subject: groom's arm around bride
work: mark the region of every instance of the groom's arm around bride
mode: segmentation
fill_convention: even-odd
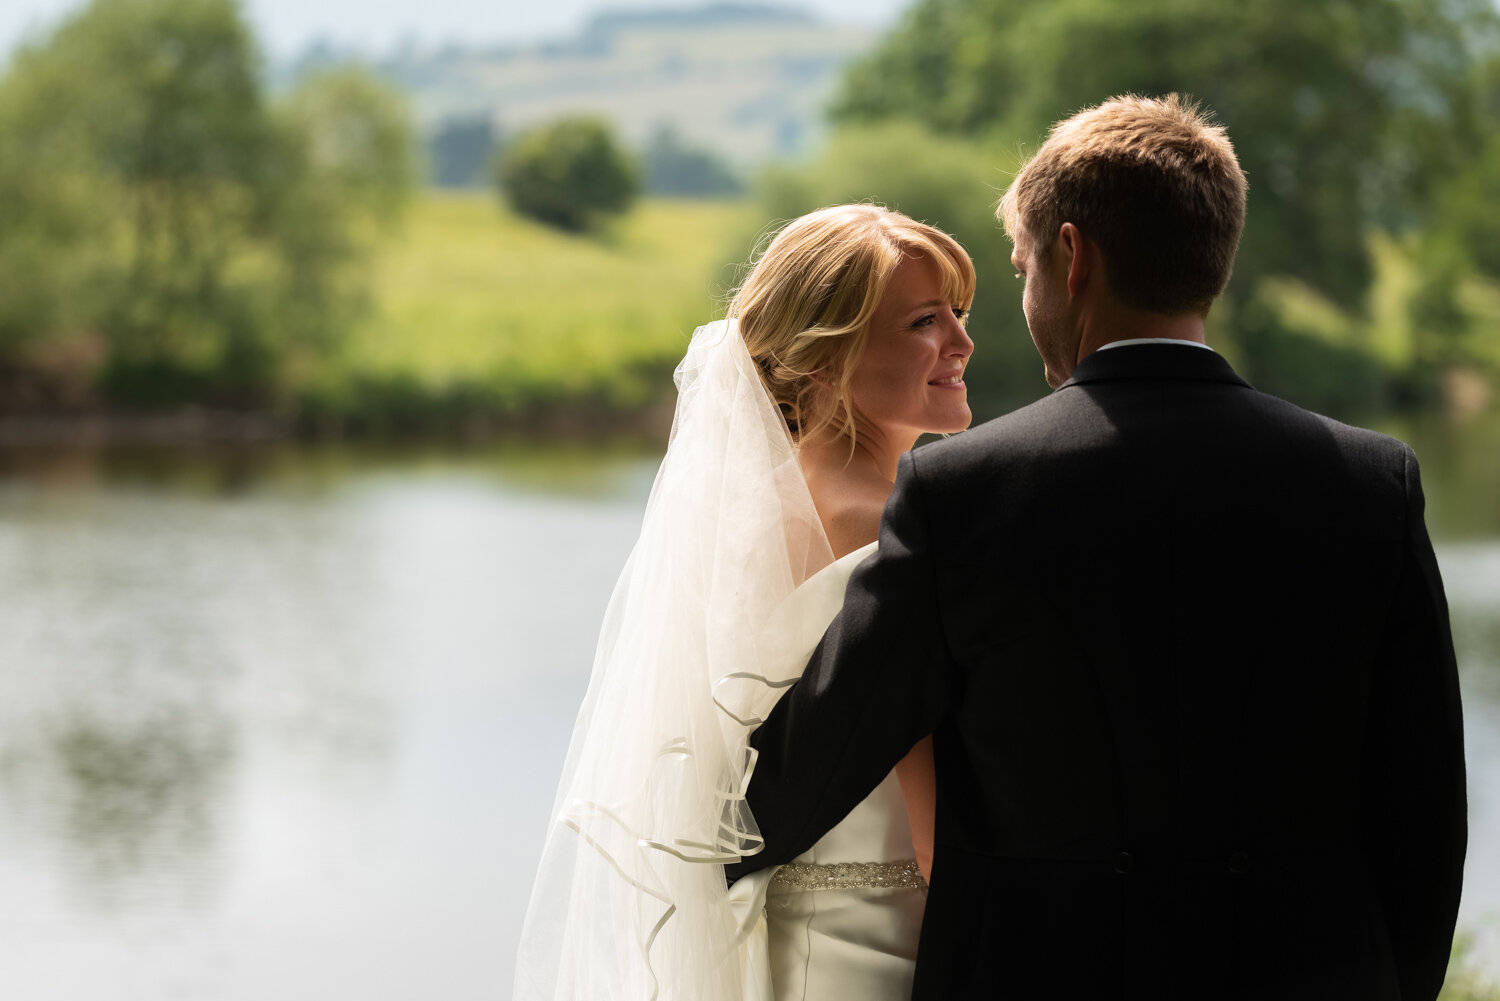
[[[1407,446],[1256,392],[1203,342],[1204,316],[1228,278],[1243,221],[1245,183],[1226,135],[1178,99],[1120,98],[1059,124],[1002,201],[1031,331],[1056,393],[1012,415],[906,455],[881,531],[879,552],[854,574],[844,606],[806,672],[754,737],[760,755],[749,800],[768,847],[744,869],[794,858],[866,794],[919,737],[932,733],[938,786],[935,858],[914,998],[1431,1000],[1441,985],[1457,909],[1466,839],[1461,711],[1446,603],[1425,527],[1418,465]]]

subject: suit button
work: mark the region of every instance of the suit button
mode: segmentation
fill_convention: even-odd
[[[1130,853],[1122,851],[1115,856],[1114,863],[1114,868],[1117,873],[1122,875],[1130,873],[1135,868],[1135,860]]]
[[[1248,873],[1250,869],[1250,857],[1245,852],[1235,852],[1229,856],[1228,863],[1228,869],[1231,874],[1239,875]]]

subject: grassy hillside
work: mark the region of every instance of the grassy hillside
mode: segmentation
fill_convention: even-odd
[[[722,313],[721,293],[734,279],[736,263],[745,259],[757,222],[753,208],[733,203],[646,201],[603,236],[572,236],[514,216],[484,193],[428,193],[416,205],[401,233],[376,260],[372,317],[309,386],[313,412],[351,418],[357,423],[426,425],[471,415],[533,414],[564,409],[600,412],[630,410],[671,396],[670,375],[694,327]]]

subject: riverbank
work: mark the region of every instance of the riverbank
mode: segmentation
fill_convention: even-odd
[[[647,199],[601,234],[567,234],[518,217],[504,208],[490,191],[428,192],[415,201],[398,231],[382,242],[372,257],[370,291],[363,317],[327,354],[288,354],[272,384],[258,393],[223,399],[206,390],[190,404],[132,409],[110,396],[103,379],[109,360],[105,337],[88,332],[39,341],[0,367],[0,443],[23,445],[89,440],[116,443],[259,440],[270,437],[492,437],[501,433],[594,435],[620,428],[654,432],[669,424],[675,368],[695,327],[722,314],[725,291],[732,287],[755,239],[758,216],[750,203]]]
[[[415,201],[400,227],[379,244],[370,261],[370,293],[361,319],[328,350],[290,351],[263,388],[235,393],[205,382],[202,394],[153,396],[157,410],[130,409],[108,389],[108,340],[96,330],[37,342],[0,369],[0,444],[225,442],[276,439],[410,438],[484,440],[507,434],[592,437],[617,431],[664,434],[674,398],[672,374],[695,327],[724,313],[726,299],[769,220],[756,203],[646,199],[602,234],[567,234],[515,216],[488,191],[427,192]],[[1266,305],[1286,328],[1253,352],[1226,332],[1218,346],[1259,387],[1353,423],[1377,422],[1394,405],[1444,410],[1457,419],[1471,419],[1495,407],[1500,356],[1490,337],[1474,344],[1473,356],[1418,378],[1410,373],[1419,339],[1401,296],[1373,299],[1368,318],[1345,315],[1293,282],[1271,282]],[[1003,413],[1046,393],[1023,331],[987,327],[982,313],[973,333],[979,343],[969,398],[977,421]],[[1393,240],[1376,239],[1377,289],[1404,288],[1412,279],[1411,265]],[[1469,313],[1500,325],[1500,292],[1486,299],[1478,285],[1468,289]],[[1019,324],[1019,305],[996,301],[990,307]],[[194,400],[172,408],[164,400]]]
[[[388,419],[354,425],[333,419],[321,427],[307,419],[279,413],[226,411],[194,407],[168,413],[110,412],[0,416],[0,449],[33,450],[150,447],[156,448],[257,446],[273,444],[310,444],[322,441],[368,440],[479,443],[522,437],[542,442],[637,437],[664,442],[672,424],[672,402],[668,400],[654,405],[623,411],[571,407],[509,415],[445,413],[441,408],[399,424]]]

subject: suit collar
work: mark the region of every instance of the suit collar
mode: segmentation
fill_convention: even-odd
[[[1072,386],[1105,381],[1152,379],[1178,379],[1222,382],[1251,388],[1217,352],[1181,345],[1142,344],[1125,346],[1111,350],[1095,351],[1079,364],[1070,378],[1060,386],[1059,390]]]

